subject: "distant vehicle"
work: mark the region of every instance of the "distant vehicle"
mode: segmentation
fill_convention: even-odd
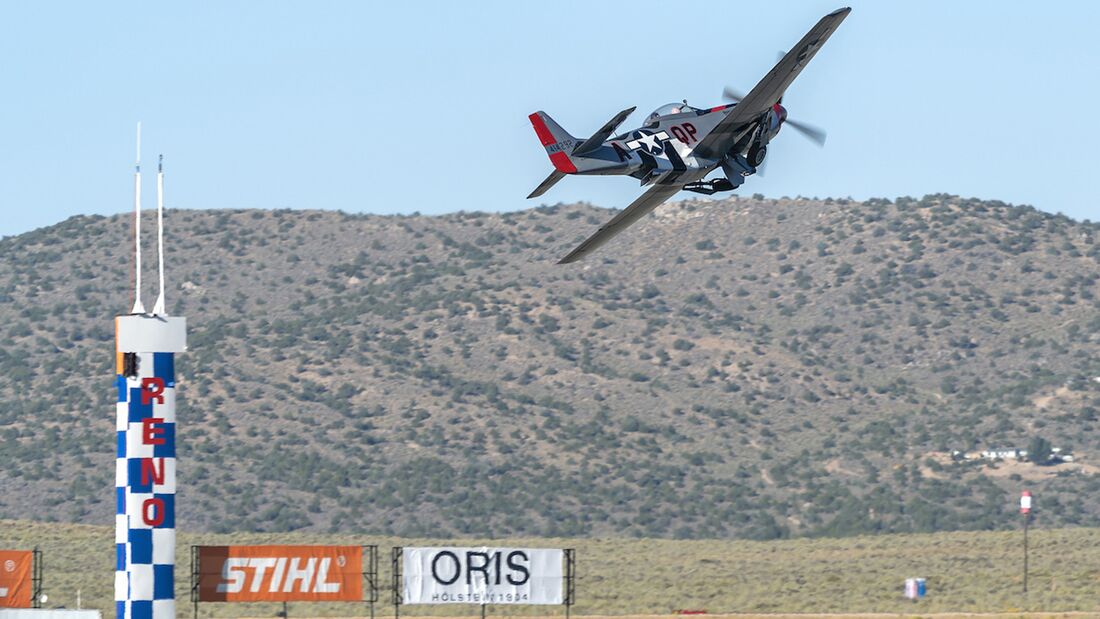
[[[785,124],[822,146],[826,135],[819,129],[788,119],[787,111],[781,104],[784,92],[849,13],[851,8],[842,8],[823,17],[773,68],[746,96],[726,88],[725,95],[732,103],[704,109],[692,107],[685,102],[665,105],[651,113],[642,127],[611,137],[616,129],[636,108],[632,107],[617,114],[594,134],[583,140],[573,137],[542,111],[531,114],[529,118],[555,169],[527,198],[540,197],[567,174],[596,175],[630,175],[651,188],[561,260],[559,264],[574,262],[586,256],[681,190],[709,194],[736,189],[765,162],[768,144]],[[725,177],[704,181],[706,176],[720,167]]]

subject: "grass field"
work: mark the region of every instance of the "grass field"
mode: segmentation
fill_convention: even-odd
[[[374,544],[380,547],[381,591],[378,615],[391,615],[389,547],[399,545],[454,543],[577,548],[578,568],[576,615],[666,615],[681,609],[706,609],[709,614],[812,613],[886,613],[911,617],[943,613],[1002,613],[1018,617],[1026,611],[1100,613],[1100,528],[1031,531],[1030,592],[1026,598],[1021,591],[1021,534],[1017,532],[951,533],[787,540],[771,542],[586,539],[435,540],[300,534],[180,534],[177,555],[177,595],[179,616],[189,618],[189,546],[193,544],[308,543]],[[85,608],[99,608],[112,617],[113,529],[108,527],[0,520],[0,549],[41,548],[45,555],[45,589],[51,605],[74,607],[78,588]],[[203,604],[200,617],[272,617],[278,609],[274,604]],[[291,617],[366,615],[366,606],[304,603],[290,605]],[[406,606],[401,614],[477,615],[477,607],[445,606]],[[917,605],[900,596],[906,577],[927,577],[929,595]],[[489,607],[490,615],[545,615],[538,607]]]

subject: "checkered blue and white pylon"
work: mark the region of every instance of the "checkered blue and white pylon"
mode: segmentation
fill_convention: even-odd
[[[175,544],[176,438],[174,353],[168,352],[134,352],[130,362],[124,361],[125,355],[120,349],[118,356],[118,370],[116,490],[116,561],[115,584],[116,615],[117,619],[175,619],[174,586]],[[136,372],[131,362],[136,359]]]

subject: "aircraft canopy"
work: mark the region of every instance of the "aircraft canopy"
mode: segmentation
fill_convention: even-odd
[[[694,111],[697,109],[682,102],[677,102],[664,105],[658,108],[647,117],[646,125],[655,123],[660,117]]]

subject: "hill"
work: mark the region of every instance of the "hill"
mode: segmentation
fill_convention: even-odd
[[[189,317],[191,350],[180,357],[180,528],[201,531],[309,530],[411,536],[614,536],[765,539],[787,536],[1003,528],[1015,525],[1014,497],[1023,486],[1037,494],[1042,526],[1099,525],[1100,302],[1097,298],[1100,226],[1017,206],[939,195],[917,200],[772,200],[739,198],[669,204],[587,262],[561,267],[553,262],[611,214],[588,205],[554,206],[507,214],[461,213],[444,216],[365,216],[313,211],[176,211],[169,213],[170,310]],[[113,513],[112,316],[130,307],[129,223],[120,217],[77,217],[0,243],[0,517],[109,524]],[[1038,437],[1075,454],[1076,462],[1057,466],[951,460],[948,453],[1027,445]],[[146,282],[155,286],[155,264],[147,264]]]
[[[533,547],[572,547],[577,549],[577,602],[573,615],[662,615],[684,609],[723,613],[893,613],[897,616],[926,616],[930,613],[996,612],[1043,611],[1098,611],[1095,582],[1100,571],[1100,529],[1032,530],[1028,596],[1022,594],[1020,532],[968,532],[925,534],[889,534],[831,539],[801,539],[761,542],[738,540],[511,539],[504,542]],[[76,589],[80,589],[84,608],[100,608],[106,616],[112,613],[113,534],[109,526],[53,525],[23,521],[0,521],[0,548],[41,546],[45,560],[44,587],[52,605],[75,607]],[[380,558],[378,616],[392,616],[389,553],[391,546],[451,543],[451,538],[407,539],[309,533],[194,534],[179,533],[176,570],[177,614],[189,617],[190,544],[326,543],[379,545]],[[200,617],[273,617],[280,608],[275,604],[206,604],[200,605]],[[368,616],[365,604],[291,604],[290,616]],[[477,616],[477,606],[402,606],[401,615]],[[564,615],[559,608],[491,605],[489,615]],[[929,595],[917,605],[901,597],[905,578],[926,577]],[[480,545],[491,540],[467,538],[462,544]]]

